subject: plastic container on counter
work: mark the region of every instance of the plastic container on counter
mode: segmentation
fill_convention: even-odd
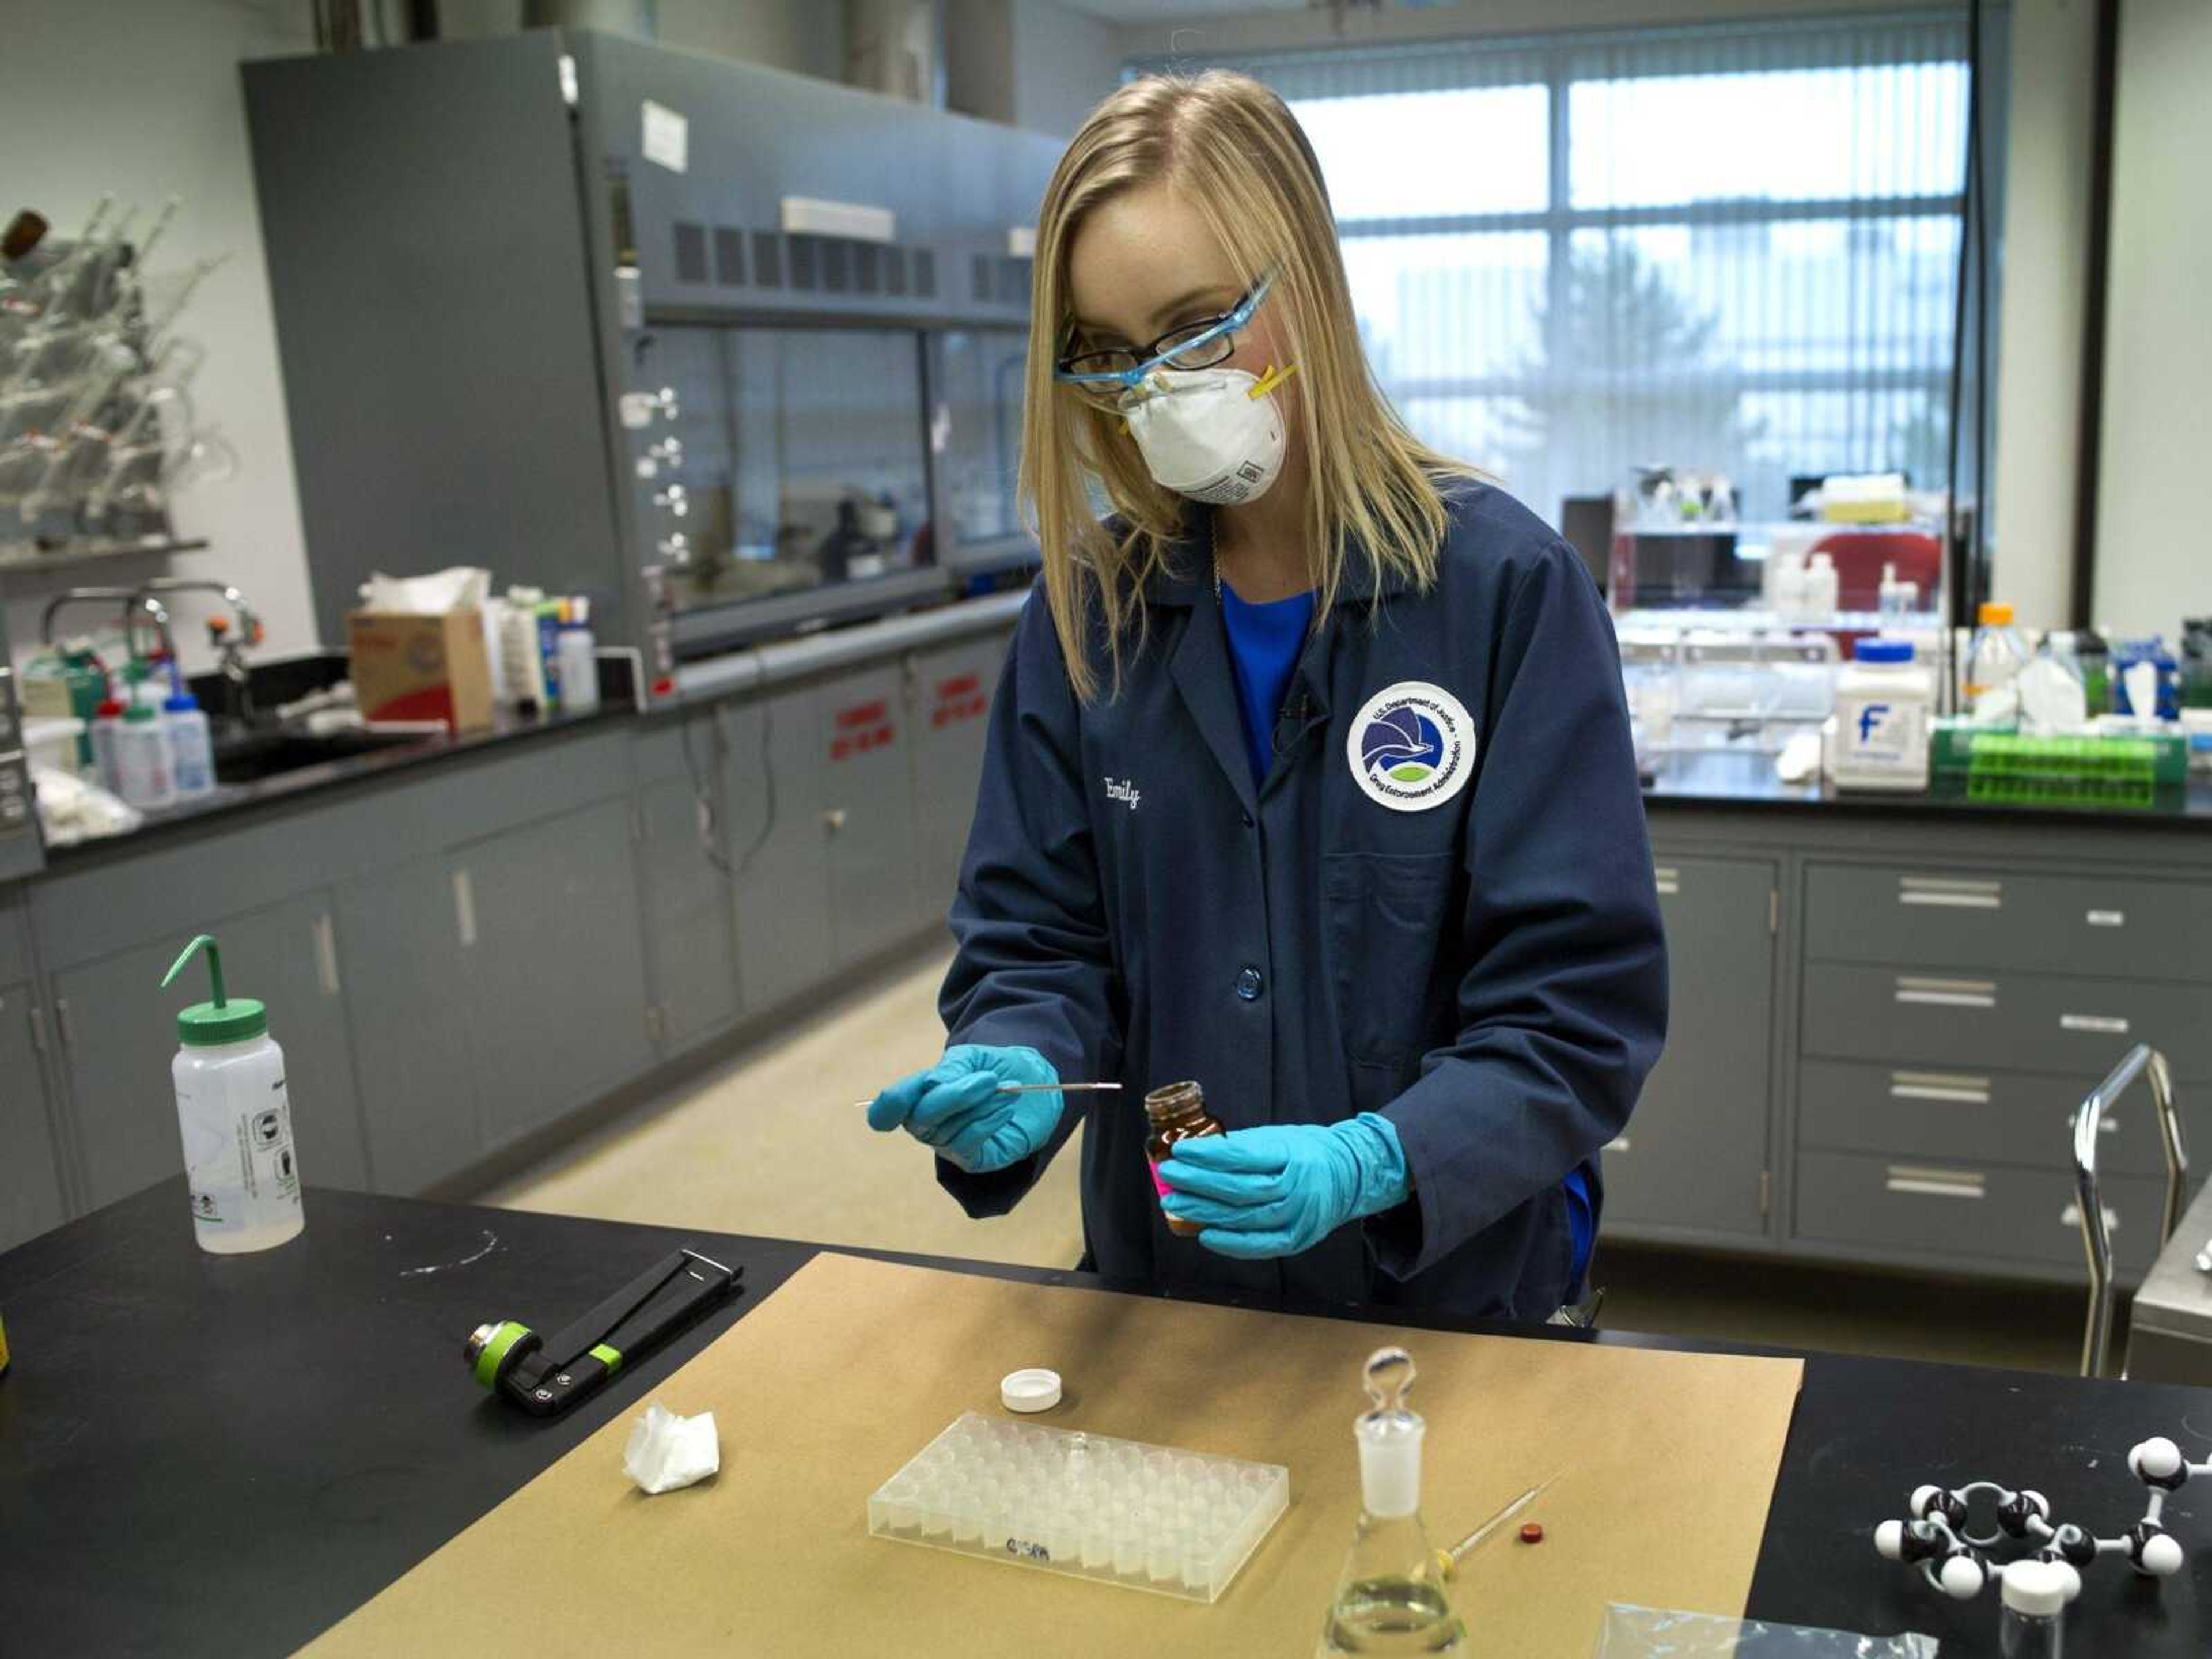
[[[1923,792],[1928,786],[1930,767],[1929,736],[1936,692],[1933,672],[1916,663],[1914,648],[1909,641],[1869,639],[1860,641],[1854,660],[1844,668],[1838,684],[1833,777],[1838,789]]]
[[[304,1223],[299,1169],[293,1140],[283,1054],[269,1033],[265,1006],[257,1000],[227,995],[218,950],[212,936],[200,935],[189,944],[161,982],[166,987],[204,950],[210,974],[212,1000],[186,1007],[176,1018],[180,1046],[172,1065],[195,1238],[202,1249],[214,1254],[241,1254],[280,1245],[301,1232]]]
[[[212,793],[216,786],[210,722],[191,692],[179,690],[164,702],[163,720],[171,739],[173,787],[179,799],[190,799]]]
[[[556,651],[557,673],[562,712],[571,714],[590,713],[598,708],[600,703],[595,637],[590,627],[581,623],[566,623],[559,630]]]
[[[126,804],[143,810],[172,805],[176,799],[172,741],[168,727],[151,705],[137,701],[126,708],[117,727],[112,743],[118,793]]]

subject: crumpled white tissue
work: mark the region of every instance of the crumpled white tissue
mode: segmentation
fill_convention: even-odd
[[[454,567],[428,574],[401,579],[376,572],[358,590],[364,606],[373,613],[410,615],[442,614],[457,609],[480,607],[489,593],[491,578],[489,570],[471,567]]]
[[[720,1461],[717,1429],[712,1412],[689,1418],[674,1415],[654,1400],[634,1425],[624,1451],[623,1468],[635,1483],[647,1494],[658,1494],[687,1486],[718,1472]]]

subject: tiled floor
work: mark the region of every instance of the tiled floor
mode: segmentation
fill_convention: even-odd
[[[933,1182],[928,1154],[905,1135],[870,1132],[857,1105],[888,1080],[933,1060],[942,1044],[934,999],[946,957],[937,951],[861,984],[779,1040],[749,1051],[487,1194],[486,1201],[521,1208],[1049,1266],[1072,1266],[1081,1252],[1073,1141],[1036,1188],[1008,1218],[971,1222]],[[1747,1343],[1889,1354],[2064,1371],[2076,1364],[2082,1307],[2081,1296],[1601,1247],[1599,1277],[1608,1287],[1605,1325]]]

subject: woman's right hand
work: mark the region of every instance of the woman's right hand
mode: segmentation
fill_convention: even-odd
[[[1065,1106],[1055,1069],[1035,1048],[960,1045],[949,1048],[936,1066],[903,1079],[884,1090],[868,1109],[869,1127],[884,1133],[901,1127],[971,1174],[1006,1169],[1044,1148],[1056,1128]],[[1001,1091],[1000,1084],[1046,1085],[1029,1094]]]

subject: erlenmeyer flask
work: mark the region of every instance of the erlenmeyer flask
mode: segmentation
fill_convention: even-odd
[[[1465,1628],[1450,1601],[1419,1510],[1423,1419],[1405,1407],[1402,1400],[1416,1373],[1407,1351],[1393,1346],[1376,1351],[1364,1368],[1366,1389],[1374,1404],[1353,1425],[1361,1468],[1362,1512],[1324,1624],[1319,1655],[1458,1655],[1467,1651]]]

